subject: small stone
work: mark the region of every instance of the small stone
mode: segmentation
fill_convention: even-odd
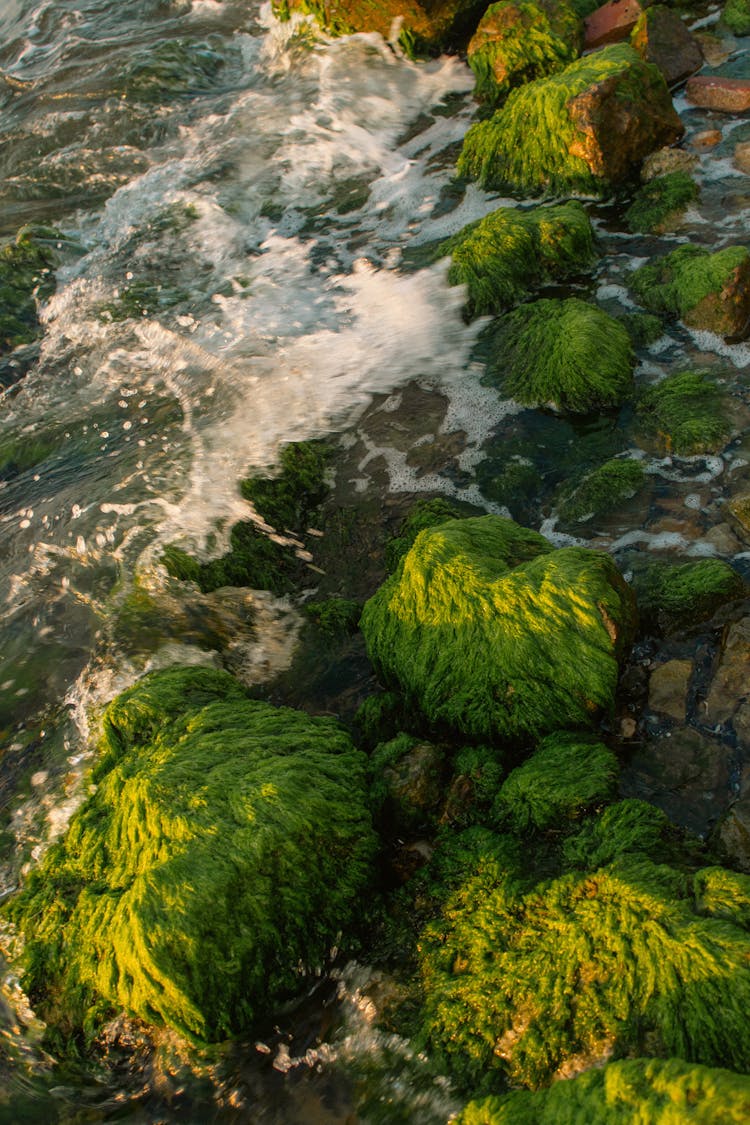
[[[705,130],[695,134],[690,140],[691,147],[701,150],[706,150],[714,147],[722,141],[722,134],[720,130]]]
[[[713,68],[718,67],[728,60],[733,52],[733,48],[727,44],[727,40],[707,32],[694,32],[694,37],[699,44],[706,63]]]
[[[704,537],[704,541],[712,546],[718,555],[732,557],[742,549],[742,545],[734,534],[728,523],[722,523],[716,525],[709,530]]]
[[[733,161],[736,168],[746,174],[750,175],[750,141],[738,143],[735,147]]]
[[[750,533],[750,494],[743,494],[733,497],[728,504],[728,510],[739,526],[745,533]]]
[[[652,673],[649,684],[649,694],[648,703],[650,710],[684,722],[686,715],[687,691],[693,668],[692,660],[671,660],[660,666]]]
[[[746,617],[730,626],[721,654],[718,667],[711,683],[705,705],[705,714],[707,722],[711,724],[727,722],[745,701],[750,690],[750,617]]]
[[[688,80],[686,88],[686,99],[693,105],[723,112],[740,113],[750,109],[750,79],[730,78],[715,76],[695,76]]]
[[[584,19],[584,49],[587,50],[626,39],[642,14],[643,10],[638,0],[611,0]]]
[[[633,738],[637,729],[637,722],[631,717],[625,717],[621,720],[620,727],[621,737],[628,739]]]
[[[678,171],[689,174],[698,166],[699,160],[697,155],[683,150],[670,147],[665,147],[645,157],[641,171],[641,178],[644,183],[656,178]]]

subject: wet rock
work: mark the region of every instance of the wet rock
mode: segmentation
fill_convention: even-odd
[[[699,31],[694,34],[694,38],[698,41],[706,62],[712,69],[721,65],[733,54],[732,46],[727,44],[727,40],[705,31]]]
[[[721,654],[718,667],[712,681],[705,703],[705,717],[707,722],[711,724],[727,723],[750,694],[750,617],[745,617],[730,626]]]
[[[643,10],[638,0],[610,0],[610,2],[600,7],[584,19],[584,49],[586,50],[612,43],[620,42],[626,39],[642,14]]]
[[[383,802],[382,812],[389,834],[407,833],[425,824],[441,799],[442,787],[443,752],[432,743],[418,740],[403,733],[387,743],[381,744],[372,755],[371,770],[374,779],[373,794]]]
[[[746,534],[750,533],[750,494],[743,494],[733,497],[728,504],[728,509],[731,515],[739,526],[742,532]]]
[[[679,721],[685,722],[686,713],[687,691],[693,668],[692,660],[674,660],[667,661],[652,673],[649,684],[648,705],[651,711],[666,715]]]
[[[696,76],[688,80],[686,91],[687,100],[696,106],[729,113],[742,113],[750,109],[750,79],[734,78],[727,78],[716,76]]]
[[[680,149],[669,147],[664,147],[646,157],[641,168],[641,180],[645,182],[675,172],[683,172],[689,174],[698,166],[699,160],[697,155]]]
[[[746,701],[741,703],[733,718],[733,726],[737,737],[738,743],[743,749],[750,749],[750,701]]]
[[[631,34],[631,45],[644,60],[657,66],[669,85],[679,83],[700,68],[703,62],[703,55],[699,44],[677,13],[662,5],[654,5],[641,14]]]
[[[698,245],[684,244],[664,257],[653,260],[631,274],[628,280],[639,300],[649,311],[679,316],[688,326],[708,330],[726,337],[744,338],[750,326],[750,251],[744,246],[729,246],[713,254]]]
[[[722,523],[716,525],[709,530],[703,538],[706,542],[712,546],[719,555],[728,556],[733,556],[743,548],[728,523]]]
[[[750,766],[746,765],[743,769],[738,800],[732,806],[718,828],[716,836],[727,858],[732,865],[746,872],[750,872]]]
[[[692,147],[700,150],[707,150],[713,148],[722,141],[722,134],[720,130],[703,130],[690,138],[690,143]]]
[[[746,174],[750,175],[750,141],[739,143],[735,146],[733,160],[735,167]]]

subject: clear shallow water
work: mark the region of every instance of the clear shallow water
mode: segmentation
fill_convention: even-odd
[[[299,622],[293,609],[262,594],[195,600],[195,613],[211,622],[191,632],[174,604],[191,598],[168,581],[158,559],[165,542],[198,552],[219,554],[233,522],[250,514],[236,484],[250,470],[273,464],[281,442],[344,431],[355,454],[350,489],[441,490],[481,502],[472,473],[486,440],[518,412],[480,384],[474,346],[481,324],[464,325],[461,292],[446,286],[445,265],[403,268],[402,252],[452,233],[500,203],[471,186],[462,194],[447,190],[456,151],[472,115],[470,71],[455,58],[411,64],[375,36],[325,42],[303,25],[277,25],[266,6],[245,2],[1,2],[0,7],[0,229],[8,235],[30,220],[55,223],[64,235],[56,293],[43,307],[44,336],[25,353],[26,376],[5,390],[0,410],[0,442],[22,451],[0,486],[0,792],[7,830],[0,841],[0,891],[8,891],[80,801],[95,708],[148,668],[183,660],[213,661],[214,634],[231,633],[235,659],[255,684],[288,666]],[[33,1021],[16,1025],[11,1011],[1,1017],[0,1072],[8,1074],[10,1120],[162,1120],[345,1121],[367,1098],[366,1120],[398,1120],[389,1098],[407,1106],[405,1120],[445,1120],[453,1101],[427,1076],[425,1096],[405,1045],[380,1039],[363,1016],[355,982],[341,1000],[289,1021],[296,1029],[285,1085],[281,1037],[268,1054],[246,1043],[187,1084],[173,1045],[124,1049],[118,1080],[58,1074],[34,1045]],[[669,504],[626,509],[619,524],[591,527],[586,540],[615,551],[637,544],[695,554],[716,553],[705,534],[719,522],[728,481],[743,482],[749,452],[741,435],[728,457],[687,461],[651,457],[648,466]],[[743,126],[725,118],[726,143],[701,159],[702,200],[677,237],[719,246],[746,237],[750,192],[730,160],[733,139],[744,139]],[[643,380],[699,355],[725,363],[742,431],[750,348],[678,329],[651,350],[638,372]],[[657,240],[623,240],[606,206],[596,210],[606,253],[595,284],[602,303],[628,304],[621,281],[634,259],[654,252]],[[158,640],[112,624],[134,585],[157,593],[174,628]],[[188,86],[165,89],[149,69],[167,41],[191,66]],[[408,409],[410,387],[416,380],[436,407],[432,418]],[[705,127],[707,115],[678,102],[691,130]],[[381,1077],[362,1095],[360,1078],[366,1058]],[[321,1033],[332,1044],[329,1057],[305,1055]],[[443,443],[450,468],[428,452]],[[331,1059],[357,1058],[352,1073]],[[556,535],[554,514],[543,528]]]

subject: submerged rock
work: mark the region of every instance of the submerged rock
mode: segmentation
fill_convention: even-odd
[[[667,451],[686,456],[720,451],[727,442],[730,432],[721,390],[707,373],[690,371],[672,373],[660,382],[647,388],[640,394],[637,404],[638,414],[647,430],[656,435]]]
[[[561,279],[586,269],[594,259],[594,232],[583,206],[575,200],[560,205],[523,210],[516,208],[500,208],[475,223],[470,224],[440,246],[439,254],[451,254],[452,262],[448,275],[450,284],[465,284],[468,290],[467,311],[469,316],[478,316],[507,310],[544,282]]]
[[[563,488],[558,508],[561,519],[571,522],[584,522],[596,516],[608,513],[635,495],[645,483],[646,475],[640,462],[630,459],[612,459],[588,473],[574,485]]]
[[[368,879],[375,846],[367,802],[365,760],[334,721],[251,700],[230,675],[199,668],[177,668],[147,676],[114,700],[105,711],[94,792],[74,817],[64,839],[52,848],[7,909],[25,935],[24,986],[45,1019],[61,1027],[93,1034],[102,1020],[119,1008],[150,1023],[164,1023],[196,1041],[215,1041],[248,1028],[254,1019],[301,988],[300,969],[316,969],[352,917],[355,897]]]
[[[499,386],[503,393],[521,403],[532,406],[550,405],[566,411],[586,413],[597,408],[621,404],[632,393],[635,361],[629,335],[623,324],[596,307],[576,298],[539,300],[523,306],[502,318],[495,330],[486,377],[486,382]]]
[[[680,138],[685,130],[673,107],[664,78],[656,68],[646,63],[628,46],[616,45],[583,57],[559,73],[532,82],[511,93],[504,107],[490,118],[471,127],[466,136],[458,164],[459,173],[479,180],[485,189],[515,188],[534,195],[578,191],[601,195],[629,176],[647,154]]]
[[[489,6],[468,46],[468,61],[476,77],[475,95],[479,100],[494,104],[504,99],[512,88],[563,69],[578,56],[582,42],[582,25],[574,11],[564,3],[531,3],[525,1],[503,0]]]
[[[543,537],[499,516],[487,516],[448,522],[420,534],[398,568],[364,607],[361,624],[370,657],[385,684],[399,687],[433,725],[480,739],[527,739],[557,729],[585,724],[599,711],[611,707],[618,674],[618,660],[628,644],[633,624],[633,596],[609,557],[579,548],[553,550]]]
[[[456,1125],[611,1125],[669,1125],[689,1121],[693,1125],[741,1125],[750,1118],[750,1078],[728,1070],[689,1064],[679,1059],[641,1059],[615,1061],[602,1068],[590,1069],[569,1081],[557,1082],[548,1089],[531,1092],[516,1091],[502,1097],[492,1097],[472,1102],[456,1117]]]

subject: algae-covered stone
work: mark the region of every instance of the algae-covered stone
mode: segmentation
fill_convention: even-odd
[[[595,257],[593,228],[581,204],[571,201],[560,205],[522,210],[518,208],[500,208],[477,222],[470,224],[439,247],[439,254],[451,254],[452,262],[448,276],[450,284],[466,284],[468,293],[467,312],[470,317],[505,311],[524,298],[530,290],[547,281],[560,280],[586,269]]]
[[[613,804],[594,817],[587,818],[576,833],[568,837],[563,844],[563,862],[567,869],[592,870],[603,867],[628,854],[637,854],[662,863],[670,854],[668,836],[673,830],[664,812],[648,802],[632,797]]]
[[[722,21],[736,36],[750,36],[750,0],[727,0],[721,16]]]
[[[410,56],[465,47],[486,7],[486,0],[272,0],[273,11],[280,20],[287,20],[295,12],[313,15],[328,33],[335,36],[366,32],[377,32],[389,40],[396,34],[402,47]]]
[[[366,761],[335,722],[249,699],[238,683],[227,674],[199,668],[177,668],[147,676],[110,703],[104,715],[99,763],[93,773],[96,790],[73,818],[65,838],[52,848],[7,909],[26,935],[24,986],[45,1019],[91,1033],[110,1011],[121,1009],[150,1023],[164,1023],[197,1041],[217,1040],[247,1028],[256,1017],[300,988],[300,970],[318,967],[352,917],[355,896],[367,880],[375,847],[366,797]]]
[[[630,275],[629,285],[640,302],[651,311],[680,317],[688,326],[712,331],[725,336],[746,336],[750,323],[750,250],[743,246],[730,246],[714,253],[701,247],[687,244],[679,247],[664,257],[639,268]]]
[[[525,763],[513,770],[501,787],[493,811],[497,824],[516,832],[539,831],[563,826],[594,806],[609,801],[615,795],[619,770],[616,757],[606,746],[590,737],[572,732],[557,732],[544,738],[534,753]]]
[[[475,96],[493,105],[503,99],[512,88],[563,69],[578,57],[582,42],[582,27],[580,19],[564,2],[559,4],[531,3],[524,0],[502,0],[489,6],[468,46],[467,58],[476,78]]]
[[[520,403],[532,406],[551,405],[568,411],[585,413],[597,408],[620,404],[631,394],[635,358],[627,331],[621,323],[601,310],[577,298],[538,300],[514,310],[499,321],[495,331],[486,380]]]
[[[634,571],[633,584],[636,592],[641,620],[647,628],[654,628],[666,634],[708,619],[720,606],[747,593],[747,588],[742,576],[726,562],[715,557],[678,564],[655,560]]]
[[[645,428],[656,435],[667,451],[686,456],[720,451],[730,436],[730,428],[724,407],[720,389],[707,373],[690,371],[672,373],[658,383],[647,388],[640,394],[637,404],[638,414]]]
[[[371,757],[369,767],[372,779],[371,790],[373,802],[379,809],[388,834],[410,832],[433,821],[441,798],[444,752],[433,743],[402,733],[395,738],[378,746]]]
[[[14,241],[3,246],[0,252],[0,355],[20,345],[31,342],[38,335],[37,301],[50,295],[54,289],[53,270],[59,258],[55,252],[60,236],[58,231],[49,228],[28,226],[18,232]]]
[[[592,1069],[568,1081],[557,1082],[547,1089],[534,1092],[518,1091],[499,1097],[490,1097],[469,1103],[455,1120],[457,1125],[684,1125],[743,1125],[750,1117],[750,1078],[725,1069],[690,1064],[678,1059],[639,1058],[614,1062],[601,1069]]]
[[[466,1087],[498,1088],[503,1078],[517,1086],[537,1087],[584,1060],[588,1066],[605,1061],[614,1054],[651,1052],[709,1066],[721,1065],[746,1070],[750,1059],[750,1025],[746,1019],[750,995],[750,933],[729,920],[698,915],[689,881],[679,870],[633,853],[597,870],[572,872],[531,884],[507,863],[473,863],[447,896],[441,914],[420,936],[419,951],[425,999],[425,1035],[438,1057]]]
[[[677,171],[666,175],[651,179],[640,188],[626,214],[626,219],[630,230],[636,232],[662,234],[676,226],[689,205],[697,199],[699,192],[698,185],[686,172]]]
[[[529,194],[581,192],[603,194],[628,177],[647,154],[682,137],[684,128],[673,107],[664,78],[656,68],[642,61],[629,46],[616,45],[588,55],[556,74],[532,82],[512,92],[504,106],[489,119],[476,124],[468,131],[458,163],[459,173],[479,180],[486,189],[516,188]]]
[[[556,729],[586,724],[597,711],[610,708],[617,680],[618,659],[628,643],[632,622],[632,595],[608,556],[573,547],[554,551],[543,537],[497,515],[451,521],[421,533],[394,573],[364,607],[361,625],[371,659],[386,685],[398,686],[431,723],[479,739],[533,737]]]
[[[608,461],[587,474],[577,484],[563,488],[558,508],[559,514],[563,520],[573,522],[584,522],[596,516],[610,512],[619,505],[636,495],[646,481],[645,473],[640,461],[616,458]]]

